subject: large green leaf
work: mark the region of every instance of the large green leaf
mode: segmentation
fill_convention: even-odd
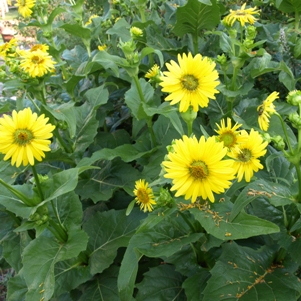
[[[293,203],[293,198],[291,195],[290,189],[278,183],[277,184],[263,180],[258,180],[251,183],[246,186],[241,192],[238,196],[235,202],[228,220],[233,221],[235,218],[245,207],[247,205],[254,200],[260,197],[266,198],[269,202],[275,206],[282,206]]]
[[[173,266],[167,265],[162,265],[154,268],[150,268],[150,270],[144,274],[143,280],[135,286],[138,288],[138,292],[136,298],[137,301],[154,301],[169,300],[180,301],[185,300],[185,295],[182,286],[183,276],[179,273],[175,271]]]
[[[203,301],[235,300],[248,301],[282,301],[293,300],[297,300],[301,293],[301,284],[298,278],[293,274],[291,270],[286,268],[281,264],[273,263],[274,255],[274,251],[265,246],[257,250],[240,246],[233,242],[232,243],[223,245],[223,253],[211,271],[212,277],[209,279],[208,284],[203,293],[204,295]]]
[[[9,279],[8,283],[7,292],[7,301],[25,301],[25,297],[28,289],[24,279],[22,275],[22,272],[20,272],[20,273]]]
[[[182,286],[185,290],[185,293],[187,297],[187,300],[192,301],[202,301],[203,299],[203,291],[205,288],[207,284],[208,279],[210,278],[210,272],[204,269],[205,270],[200,271],[192,276],[188,278],[184,281]]]
[[[100,274],[94,277],[92,281],[88,283],[87,287],[85,287],[84,292],[78,300],[79,301],[119,301],[120,299],[118,295],[117,288],[117,280],[118,270],[119,270],[117,266],[111,266]]]
[[[88,238],[86,233],[82,230],[76,229],[76,230],[68,232],[68,240],[66,243],[62,244],[50,237],[41,235],[34,240],[24,249],[23,256],[23,274],[28,288],[28,292],[26,295],[26,301],[40,301],[43,296],[45,301],[50,299],[54,292],[55,283],[54,272],[54,267],[57,262],[73,258],[86,249]]]
[[[114,260],[116,256],[118,248],[127,246],[131,237],[135,232],[140,220],[144,217],[144,214],[138,210],[133,210],[129,216],[126,217],[125,210],[116,211],[114,210],[103,212],[98,212],[84,223],[83,227],[89,236],[88,250],[89,256],[89,265],[91,274],[101,273],[105,269],[109,267]]]
[[[177,21],[175,26],[173,30],[175,34],[181,37],[185,34],[189,33],[195,36],[199,35],[200,31],[203,29],[208,30],[212,29],[220,22],[220,18],[219,7],[216,3],[216,0],[211,0],[211,5],[207,5],[197,0],[188,0],[187,4],[182,7],[178,7],[176,14]]]
[[[232,221],[229,218],[233,205],[231,202],[226,200],[226,201],[210,204],[207,203],[200,208],[193,208],[189,210],[200,223],[208,233],[222,240],[228,240],[243,239],[259,235],[269,234],[279,232],[279,227],[273,223],[248,214],[241,210]]]
[[[297,12],[301,12],[301,2],[298,0],[276,0],[276,7],[280,10],[286,13]]]
[[[97,161],[94,165],[101,168],[100,169],[84,174],[82,178],[79,181],[77,186],[76,191],[82,198],[92,199],[95,203],[99,201],[105,201],[111,198],[113,194],[116,190],[121,188],[125,190],[130,193],[132,193],[134,186],[135,181],[140,178],[140,174],[138,170],[130,165],[123,162],[118,158],[111,161],[103,160]]]

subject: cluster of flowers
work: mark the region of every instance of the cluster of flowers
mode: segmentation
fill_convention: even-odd
[[[56,63],[48,53],[49,46],[42,44],[37,44],[31,47],[31,49],[27,50],[20,49],[17,44],[18,44],[17,39],[13,38],[10,41],[0,45],[0,56],[4,59],[5,63],[2,68],[8,67],[10,72],[14,74],[18,74],[22,79],[41,77],[49,73],[55,72],[55,68],[54,66]],[[6,70],[2,70],[3,76],[6,77]]]
[[[199,140],[193,135],[189,137],[185,135],[181,139],[175,140],[170,148],[166,160],[162,163],[164,171],[164,177],[172,180],[171,191],[176,191],[175,197],[184,196],[186,200],[190,199],[194,203],[199,196],[204,200],[214,201],[214,193],[218,194],[222,193],[231,186],[233,178],[239,182],[243,179],[249,183],[255,172],[263,168],[259,158],[265,155],[268,143],[259,132],[253,129],[248,132],[244,130],[238,130],[241,124],[232,124],[231,118],[227,118],[227,122],[223,120],[217,125],[216,136],[206,138],[202,136]],[[166,64],[168,71],[161,73],[159,68],[156,64],[145,76],[151,80],[159,77],[163,92],[170,93],[164,100],[171,101],[172,105],[179,104],[179,112],[186,112],[191,108],[196,113],[200,107],[207,107],[210,99],[215,99],[215,94],[219,92],[216,88],[219,84],[218,73],[215,69],[215,63],[207,57],[202,57],[199,53],[193,57],[190,52],[189,54],[178,55],[178,63],[172,61]],[[145,212],[151,211],[156,201],[152,190],[147,182],[138,180],[134,192],[137,202]],[[264,131],[268,130],[270,116],[276,112],[273,102],[279,97],[279,92],[272,92],[257,109],[259,126]]]

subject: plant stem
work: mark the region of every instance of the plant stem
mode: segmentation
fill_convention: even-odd
[[[294,164],[296,171],[298,179],[298,194],[297,201],[300,202],[301,202],[301,176],[300,163],[296,164]]]
[[[298,10],[296,8],[295,13],[295,31],[298,31],[299,27],[300,17]]]
[[[54,234],[57,239],[64,243],[65,242],[67,242],[68,238],[68,236],[65,230],[62,228],[51,219],[49,219],[49,225],[52,226],[47,228]]]
[[[72,153],[72,152],[66,144],[65,141],[64,141],[59,133],[57,128],[55,128],[53,132],[56,138],[59,142],[59,143],[63,148],[66,153]]]
[[[136,7],[138,8],[140,15],[141,21],[142,23],[146,22],[146,19],[144,11],[144,7],[138,6]]]
[[[33,164],[32,169],[35,180],[35,183],[37,187],[41,200],[42,202],[44,199],[44,195],[41,187],[40,182],[35,166]]]
[[[277,115],[281,122],[282,127],[285,137],[287,144],[289,149],[292,154],[294,153],[288,136],[287,130],[285,126],[284,122],[280,114],[276,113],[273,114]]]

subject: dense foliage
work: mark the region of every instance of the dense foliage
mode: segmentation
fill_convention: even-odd
[[[4,83],[0,105],[0,260],[0,268],[14,271],[7,282],[7,301],[14,301],[174,300],[205,301],[231,300],[254,301],[286,301],[301,300],[300,266],[301,226],[301,86],[300,0],[219,1],[215,0],[112,0],[71,0],[67,2],[36,0],[16,1],[23,19],[19,26],[23,32],[32,28],[36,31],[36,44],[25,50],[15,39],[0,46],[0,54],[4,61],[0,71],[0,79]]]

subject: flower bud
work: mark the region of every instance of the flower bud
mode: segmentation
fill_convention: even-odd
[[[274,146],[279,150],[284,150],[285,148],[285,143],[283,138],[279,135],[272,138],[273,143],[274,141]]]
[[[289,117],[289,119],[292,124],[292,126],[298,129],[301,129],[301,119],[299,115],[296,112],[289,114],[288,119]]]
[[[216,62],[220,64],[221,65],[225,65],[227,62],[227,58],[225,54],[224,53],[220,55],[217,55],[217,57]]]
[[[248,26],[246,29],[246,39],[250,40],[254,40],[257,34],[257,31],[255,26],[251,25],[252,26]]]
[[[286,98],[287,102],[292,105],[299,106],[297,105],[301,104],[301,91],[299,90],[294,90],[290,92],[289,93]]]

